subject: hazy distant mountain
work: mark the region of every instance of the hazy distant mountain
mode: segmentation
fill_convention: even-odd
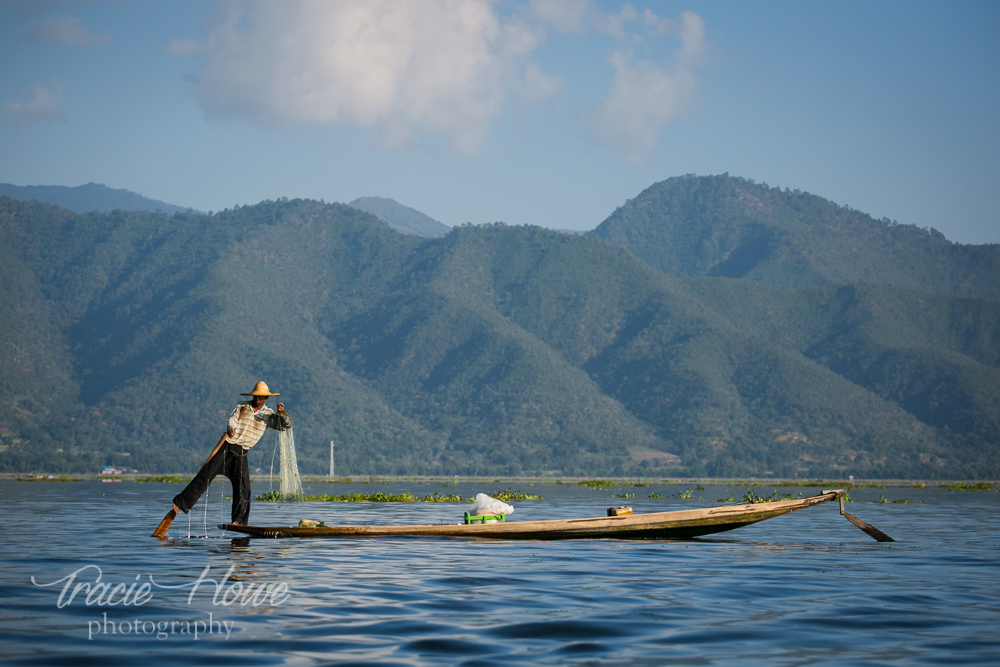
[[[746,179],[726,176],[683,176],[654,184],[618,209],[589,235],[628,248],[637,258],[670,275],[682,277],[705,276],[744,278],[775,285],[808,286],[864,283],[930,292],[965,294],[1000,299],[1000,244],[966,245],[951,243],[939,232],[882,220],[807,193],[773,188]]]
[[[126,464],[147,471],[195,471],[211,449],[237,396],[262,379],[281,394],[293,417],[300,464],[307,473],[327,470],[330,439],[337,442],[337,469],[352,474],[510,474],[845,477],[997,479],[1000,474],[1000,303],[986,298],[856,284],[801,287],[722,277],[670,277],[606,241],[530,227],[464,226],[434,240],[398,233],[372,215],[348,206],[299,200],[262,202],[209,216],[118,211],[77,215],[63,208],[0,198],[0,421],[0,471],[95,471],[103,464]],[[928,258],[903,242],[886,275],[895,280],[901,266]],[[796,249],[807,260],[832,251],[805,233]],[[266,469],[273,439],[250,453]],[[836,228],[825,233],[841,240],[856,232]],[[1000,282],[984,272],[972,285]]]
[[[392,199],[379,197],[361,197],[350,202],[350,206],[366,211],[383,219],[400,232],[429,238],[441,237],[448,233],[451,228],[416,210],[398,203]]]
[[[113,189],[97,183],[89,183],[84,185],[74,187],[64,186],[19,186],[8,184],[0,184],[0,196],[7,196],[17,200],[28,201],[38,201],[64,207],[79,214],[94,211],[108,212],[117,210],[154,212],[158,210],[168,214],[190,209],[147,198],[125,189]]]

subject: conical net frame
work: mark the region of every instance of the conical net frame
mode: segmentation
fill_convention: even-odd
[[[304,494],[298,469],[295,451],[293,430],[278,431],[280,458],[280,483],[279,492],[282,500],[300,500]]]

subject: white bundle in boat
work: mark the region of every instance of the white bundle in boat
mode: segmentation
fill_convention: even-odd
[[[488,515],[511,514],[514,512],[514,508],[508,504],[505,503],[484,493],[480,493],[475,496],[473,511],[473,515]]]
[[[281,500],[287,501],[294,500],[300,500],[304,494],[298,469],[294,445],[294,439],[292,429],[278,431],[280,458],[280,484],[279,491]]]

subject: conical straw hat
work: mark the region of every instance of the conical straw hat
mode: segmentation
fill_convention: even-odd
[[[241,393],[242,396],[280,396],[280,393],[271,393],[267,385],[262,381],[258,381],[252,391],[248,393]]]

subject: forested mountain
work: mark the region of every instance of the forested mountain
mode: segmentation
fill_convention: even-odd
[[[395,473],[480,474],[847,476],[995,478],[1000,475],[999,304],[988,298],[865,285],[774,286],[745,279],[668,276],[604,240],[528,227],[462,226],[435,240],[400,234],[379,218],[352,207],[299,200],[267,202],[214,214],[75,213],[52,206],[0,199],[0,399],[8,408],[0,419],[0,470],[92,471],[109,462],[147,471],[193,471],[205,459],[235,401],[260,378],[281,394],[293,416],[300,465],[307,472],[325,472],[330,439],[337,441],[337,469],[347,474]],[[265,468],[272,446],[265,440],[254,454]]]
[[[126,189],[113,189],[97,183],[90,183],[79,186],[18,186],[10,184],[0,184],[0,195],[23,201],[37,201],[56,205],[78,213],[97,211],[108,212],[119,209],[129,211],[163,212],[169,214],[190,209],[147,198]]]
[[[776,285],[802,286],[861,283],[924,291],[974,295],[1000,300],[1000,245],[962,245],[949,242],[940,232],[874,218],[807,193],[774,188],[748,180],[725,175],[675,177],[651,186],[617,210],[589,234],[629,249],[635,256],[667,274],[680,277],[707,276],[743,278]]]
[[[351,201],[349,205],[373,214],[389,223],[395,229],[403,233],[431,238],[443,236],[449,231],[449,227],[419,211],[403,205],[391,199],[380,197],[361,197]]]

